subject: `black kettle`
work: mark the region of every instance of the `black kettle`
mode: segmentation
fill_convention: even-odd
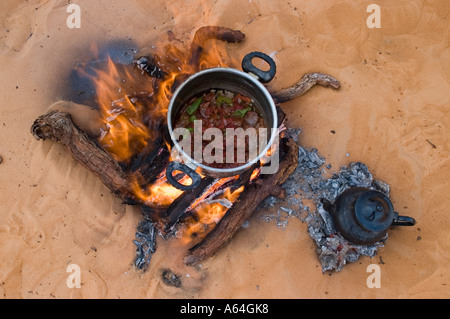
[[[389,198],[383,193],[368,188],[358,187],[354,187],[346,190],[339,195],[333,205],[329,201],[322,199],[324,209],[331,214],[336,230],[340,232],[343,237],[353,244],[364,245],[374,244],[384,238],[388,230],[392,225],[399,226],[412,226],[416,223],[415,219],[405,216],[401,216],[393,210],[393,206]]]

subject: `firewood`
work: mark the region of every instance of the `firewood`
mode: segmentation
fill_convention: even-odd
[[[219,182],[219,179],[205,177],[197,188],[189,191],[186,191],[181,195],[171,204],[166,213],[167,217],[165,218],[166,222],[165,231],[170,231],[187,212],[193,203]],[[219,188],[213,189],[216,191],[210,195],[212,196],[225,188],[229,188],[233,191],[248,183],[255,168],[260,166],[259,162],[252,167],[237,178],[223,184]],[[206,196],[206,199],[211,196]]]
[[[280,159],[279,169],[276,174],[268,175],[263,175],[259,177],[262,183],[254,183],[246,186],[244,191],[242,192],[237,200],[213,230],[207,236],[203,241],[190,249],[184,261],[188,265],[195,265],[212,256],[224,246],[240,229],[246,220],[250,218],[260,203],[267,197],[272,194],[272,190],[274,186],[283,184],[297,166],[298,156],[298,146],[291,138],[283,138],[280,143],[280,149],[279,153]]]

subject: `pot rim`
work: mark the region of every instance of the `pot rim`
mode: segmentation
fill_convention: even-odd
[[[190,77],[177,88],[170,101],[167,114],[167,122],[169,134],[175,148],[182,158],[184,158],[185,165],[190,166],[200,167],[204,171],[223,175],[230,174],[230,176],[237,174],[236,172],[243,172],[251,167],[265,156],[274,143],[278,130],[278,118],[275,104],[272,97],[268,91],[263,85],[255,76],[233,68],[223,67],[206,69],[196,73]],[[219,72],[229,73],[243,77],[254,84],[262,93],[269,102],[273,120],[273,128],[268,128],[271,132],[270,138],[265,148],[257,157],[243,165],[233,168],[220,169],[211,167],[198,162],[182,150],[175,138],[171,118],[175,98],[184,88],[188,83],[201,76],[211,73],[214,73]]]

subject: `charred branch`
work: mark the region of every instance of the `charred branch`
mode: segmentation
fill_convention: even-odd
[[[149,56],[142,56],[137,59],[133,61],[136,67],[144,73],[153,78],[159,79],[163,79],[167,74],[161,69],[158,67],[154,58]]]
[[[135,176],[140,187],[144,188],[155,181],[160,174],[165,170],[169,161],[170,153],[165,144],[159,144],[158,142],[159,146],[155,147],[153,145],[147,147],[138,155],[137,159],[133,163],[131,170],[132,174]]]
[[[208,195],[202,200],[210,200],[215,194],[220,193],[221,189],[229,188],[234,191],[244,185],[248,184],[252,173],[255,168],[260,166],[259,162],[247,171],[243,173],[236,179],[222,185],[218,188],[210,195],[205,193],[218,182],[218,179],[208,178],[209,177],[203,178],[201,184],[195,189],[185,192],[172,203],[167,211],[167,221],[165,230],[168,231],[174,227],[182,217],[187,217],[185,215],[195,202],[205,194]]]

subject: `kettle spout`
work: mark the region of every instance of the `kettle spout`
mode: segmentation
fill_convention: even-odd
[[[395,212],[394,215],[394,219],[392,225],[399,226],[413,226],[416,224],[416,220],[414,218],[406,216],[400,216],[398,212]]]

